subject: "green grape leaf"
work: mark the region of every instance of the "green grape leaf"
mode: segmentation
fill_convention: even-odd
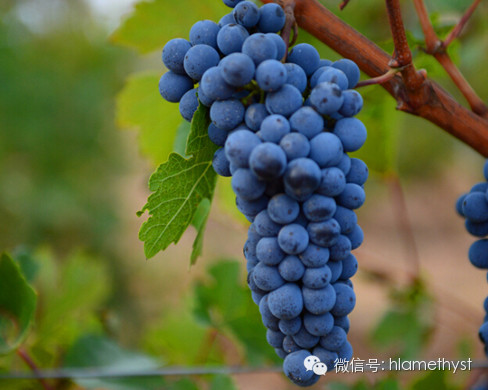
[[[141,152],[156,166],[162,162],[166,161],[173,148],[178,127],[182,121],[177,105],[163,100],[158,92],[158,82],[161,74],[153,72],[143,72],[131,75],[127,80],[126,84],[117,97],[116,119],[119,127],[124,128],[135,129],[139,130],[139,143]]]
[[[138,352],[129,351],[122,348],[112,340],[99,335],[88,334],[81,337],[70,347],[65,357],[63,367],[74,370],[78,368],[92,369],[95,368],[102,371],[109,371],[119,373],[127,373],[127,371],[142,372],[148,370],[154,370],[160,368],[160,363],[151,357]],[[126,390],[158,390],[166,387],[166,381],[161,377],[140,377],[112,378],[109,377],[105,378],[77,378],[73,380],[80,386],[89,389]]]
[[[227,375],[215,375],[212,380],[210,384],[210,390],[235,390],[237,389],[232,378],[233,377],[231,377]]]
[[[4,253],[0,255],[0,354],[6,354],[16,349],[23,341],[27,335],[31,324],[33,321],[36,308],[37,296],[33,289],[28,283],[23,275],[19,266],[11,257]]]
[[[194,241],[190,260],[192,265],[195,264],[197,259],[201,254],[203,246],[203,241],[204,233],[208,216],[210,211],[211,203],[209,199],[205,198],[200,203],[198,206],[192,221],[192,225],[194,226],[197,231],[197,235]]]
[[[112,35],[111,40],[118,44],[135,48],[142,53],[146,53],[163,47],[164,43],[170,39],[178,37],[188,38],[190,27],[199,20],[204,19],[210,19],[217,22],[229,10],[221,1],[207,0],[208,1],[196,0],[175,1],[169,0],[156,0],[152,1],[144,1],[137,4],[134,11],[130,17],[124,21],[121,25]]]
[[[171,153],[167,162],[162,164],[150,178],[149,187],[152,192],[146,204],[138,214],[140,215],[147,210],[151,217],[142,225],[139,236],[144,243],[145,257],[150,258],[160,251],[165,249],[172,243],[177,243],[186,229],[193,220],[201,202],[205,199],[211,202],[216,184],[216,174],[212,166],[212,159],[217,147],[208,139],[207,130],[209,124],[208,109],[201,105],[199,109],[195,112],[185,154],[191,156],[188,160],[176,153]],[[202,236],[198,234],[192,257],[193,262],[200,252]],[[197,227],[201,233],[205,225],[206,216],[208,215],[209,207],[207,207]]]

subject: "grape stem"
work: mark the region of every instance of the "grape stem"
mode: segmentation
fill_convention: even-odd
[[[428,12],[423,0],[413,0],[424,34],[426,46],[425,52],[432,55],[441,65],[463,95],[474,112],[481,116],[488,118],[488,108],[479,97],[469,83],[464,77],[460,71],[453,62],[447,52],[448,45],[456,38],[457,38],[477,6],[481,0],[475,0],[459,22],[448,35],[444,42],[440,40],[435,32],[429,17]]]
[[[341,11],[346,7],[350,0],[343,0],[339,7]]]
[[[399,68],[392,68],[389,70],[384,74],[380,76],[372,78],[358,82],[355,88],[357,88],[372,85],[382,84],[392,79],[399,72]]]
[[[281,32],[281,36],[286,46],[286,50],[282,61],[285,62],[288,54],[289,47],[293,45],[296,41],[298,34],[298,29],[294,14],[295,2],[294,0],[278,0],[278,3],[281,5],[285,12],[286,18],[285,24]],[[293,36],[291,42],[290,40],[291,32],[293,28]]]
[[[423,118],[435,124],[488,158],[488,118],[480,115],[460,105],[453,96],[435,82],[427,78],[419,85],[417,90],[412,90],[412,85],[408,85],[404,77],[404,70],[401,77],[394,77],[380,85],[388,91],[396,100],[398,109]],[[392,57],[385,52],[373,42],[336,16],[316,0],[295,0],[294,16],[297,24],[323,42],[341,55],[356,62],[361,70],[369,76],[374,78],[385,74],[392,68]],[[420,80],[426,73],[421,71],[419,75],[413,76],[415,80]],[[266,4],[274,0],[261,0]]]
[[[18,356],[22,359],[31,370],[38,380],[40,385],[42,386],[44,390],[54,390],[54,389],[45,379],[41,377],[40,372],[38,367],[32,358],[29,354],[24,348],[20,347],[19,347],[16,352]]]

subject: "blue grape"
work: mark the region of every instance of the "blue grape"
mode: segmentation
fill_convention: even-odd
[[[217,36],[217,44],[219,49],[224,55],[228,55],[236,52],[240,52],[246,39],[250,36],[248,32],[243,26],[234,23],[230,23],[222,27]]]
[[[331,67],[325,67],[321,73],[317,80],[317,84],[324,82],[329,82],[338,85],[341,90],[346,90],[348,87],[348,81],[347,77],[341,70]]]
[[[302,226],[298,224],[290,224],[285,226],[279,231],[278,238],[278,242],[281,248],[285,253],[293,255],[298,254],[304,251],[307,247],[309,241],[309,237],[306,229]]]
[[[265,183],[257,179],[255,175],[248,169],[242,168],[238,168],[234,173],[232,177],[231,184],[235,194],[246,200],[252,200],[257,199],[264,194],[265,187]]]
[[[347,316],[343,316],[341,317],[335,317],[334,320],[334,325],[343,328],[346,333],[348,333],[350,328],[350,322],[348,317]]]
[[[470,221],[472,220],[466,219],[465,223],[465,227],[468,232],[474,236],[479,237],[484,237],[488,235],[488,222],[483,222],[479,223]]]
[[[280,320],[278,324],[280,331],[284,334],[288,336],[292,336],[296,334],[300,330],[302,326],[302,322],[301,317],[295,317],[295,318],[288,320]]]
[[[266,328],[276,331],[279,331],[279,319],[273,315],[269,308],[269,304],[268,302],[269,296],[267,293],[261,300],[259,304],[259,309],[262,319],[262,321]]]
[[[288,117],[296,111],[302,106],[303,99],[301,94],[299,90],[292,85],[288,84],[284,84],[278,91],[271,92],[267,94],[265,102],[266,107],[269,112],[273,114],[279,114]]]
[[[268,303],[271,313],[276,317],[280,319],[290,320],[298,316],[301,312],[303,308],[303,301],[300,289],[295,283],[287,283],[268,294]]]
[[[351,232],[345,235],[350,239],[351,243],[352,250],[357,249],[362,243],[364,239],[364,234],[362,230],[359,225],[356,224]]]
[[[327,82],[323,82],[318,84],[312,91],[310,95],[310,102],[311,106],[315,108],[319,113],[329,115],[337,111],[342,106],[343,102],[343,98],[341,89],[335,84]]]
[[[480,327],[479,332],[479,337],[481,341],[485,344],[488,344],[488,322],[486,322]]]
[[[333,166],[337,164],[342,158],[343,152],[343,147],[340,139],[335,135],[331,133],[326,132],[322,132],[311,139],[310,144],[311,145],[310,158],[312,159],[322,168]]]
[[[330,313],[326,312],[323,314],[316,315],[309,313],[304,314],[303,322],[305,329],[312,335],[316,337],[314,340],[316,340],[314,347],[320,342],[320,336],[323,336],[327,334],[333,329],[334,325],[334,317]]]
[[[223,0],[223,3],[227,6],[231,8],[233,8],[239,3],[244,0]]]
[[[276,55],[275,59],[277,60],[281,60],[284,56],[286,52],[286,47],[285,43],[282,38],[278,35],[274,33],[266,33],[266,36],[275,44],[277,52]]]
[[[218,175],[226,177],[231,176],[230,172],[229,163],[229,162],[226,157],[225,154],[224,148],[219,148],[215,153],[213,157],[212,164],[212,165],[214,169]]]
[[[205,95],[201,89],[202,88],[198,88],[198,99],[204,106],[208,107],[212,106],[211,105],[215,100]]]
[[[237,23],[247,28],[254,27],[258,22],[260,17],[260,13],[258,8],[255,4],[251,2],[246,0],[239,3],[235,6],[233,11],[233,15]]]
[[[230,13],[225,15],[220,19],[218,24],[220,28],[221,28],[228,24],[235,24],[236,22],[232,12]]]
[[[305,287],[316,289],[323,288],[330,282],[332,275],[330,268],[326,264],[322,267],[318,268],[307,268],[302,278],[302,282]]]
[[[369,171],[367,165],[361,160],[357,158],[351,158],[351,167],[349,172],[346,176],[347,183],[354,183],[361,186],[366,182],[369,175]]]
[[[488,201],[484,193],[480,192],[472,192],[465,197],[462,206],[463,215],[468,219],[473,222],[488,222]]]
[[[232,96],[234,92],[234,88],[224,81],[221,72],[221,68],[216,66],[208,69],[203,75],[199,85],[199,90],[210,99],[217,100],[223,100],[228,99]]]
[[[336,211],[333,217],[339,224],[340,228],[342,234],[348,234],[353,231],[357,224],[357,217],[354,211],[347,208],[341,206],[337,206]]]
[[[312,289],[305,287],[302,288],[303,302],[304,307],[312,314],[316,315],[320,315],[328,312],[334,307],[336,300],[336,294],[335,290],[329,283],[327,286],[321,289]]]
[[[285,172],[286,166],[286,156],[283,150],[276,144],[269,142],[264,142],[254,148],[249,158],[249,164],[251,169],[257,177],[264,180],[268,180],[280,177]]]
[[[336,196],[342,193],[346,185],[346,178],[344,175],[343,171],[338,168],[334,167],[330,167],[321,170],[321,180],[320,185],[317,190],[317,193],[330,197]]]
[[[242,46],[242,52],[250,57],[254,62],[257,67],[261,62],[262,62],[268,59],[276,59],[277,53],[277,47],[275,43],[273,38],[271,38],[265,34],[260,33],[256,33],[249,36],[244,42]]]
[[[343,103],[340,109],[339,108],[339,113],[345,117],[351,117],[357,115],[361,110],[363,106],[363,100],[361,95],[357,91],[353,90],[347,90],[342,93],[344,99]]]
[[[351,241],[345,236],[341,234],[334,245],[333,245],[329,248],[330,252],[330,260],[336,261],[340,261],[345,259],[351,252]]]
[[[320,185],[321,174],[320,169],[316,163],[312,160],[307,158],[298,158],[289,162],[284,178],[285,187],[287,194],[298,200],[304,200],[310,196]]]
[[[304,365],[304,362],[307,357],[310,356],[310,352],[306,350],[300,350],[290,353],[285,359],[283,365],[283,370],[286,376],[294,383],[298,385],[304,385],[309,383],[313,379],[318,376],[314,374],[313,370],[307,370]]]
[[[367,134],[366,128],[362,122],[356,118],[345,118],[337,121],[334,129],[334,133],[339,137],[342,142],[345,152],[352,152],[357,150],[363,145],[366,140]]]
[[[268,291],[272,291],[283,285],[285,282],[280,275],[278,271],[277,267],[265,265],[260,261],[255,267],[252,274],[254,282],[261,290]]]
[[[283,350],[283,348],[279,347],[281,348],[275,348],[275,352],[279,358],[280,357],[281,359],[285,359],[288,354],[288,353]]]
[[[248,231],[248,241],[250,241],[255,245],[257,245],[257,242],[263,237],[257,233],[256,227],[254,223],[253,223],[249,226]]]
[[[329,260],[328,265],[331,271],[331,278],[330,283],[334,283],[337,282],[340,278],[342,274],[343,268],[343,263],[340,261],[330,261]]]
[[[260,127],[264,119],[269,115],[264,104],[256,103],[252,103],[247,109],[245,115],[245,122],[248,127],[252,130],[256,131],[260,130]]]
[[[336,204],[333,198],[317,194],[313,194],[308,200],[304,202],[302,208],[304,213],[308,220],[315,222],[325,221],[326,220],[332,218],[336,210]]]
[[[307,138],[301,133],[294,132],[284,135],[280,142],[280,146],[284,151],[287,157],[288,161],[294,160],[294,159],[302,157],[308,157],[310,150],[310,144]]]
[[[160,77],[159,86],[159,91],[162,97],[166,100],[170,102],[179,102],[182,97],[185,93],[193,88],[193,82],[188,76],[168,71]]]
[[[360,77],[360,72],[358,66],[352,61],[348,59],[342,59],[335,61],[332,65],[333,67],[339,69],[345,73],[348,79],[348,88],[354,88],[358,82]]]
[[[262,196],[255,200],[249,201],[241,198],[237,196],[236,199],[236,205],[239,211],[245,215],[253,217],[257,215],[262,210],[266,209],[268,203],[268,199],[266,196]]]
[[[365,194],[364,189],[360,186],[356,184],[352,183],[347,183],[342,193],[337,196],[336,199],[337,203],[342,206],[351,209],[356,209],[362,206],[365,200]]]
[[[230,163],[235,165],[237,167],[242,167],[244,168],[249,166],[249,157],[254,148],[261,143],[259,137],[254,133],[248,130],[238,130],[230,133],[225,143],[225,147],[226,155]]]
[[[310,240],[313,243],[325,247],[329,247],[335,244],[339,238],[340,232],[340,226],[335,219],[332,218],[325,221],[319,222],[312,222],[307,226],[307,230],[309,234]]]
[[[298,65],[293,63],[285,63],[284,65],[287,71],[287,76],[286,83],[294,86],[302,93],[304,92],[307,86],[307,77],[304,70]],[[281,41],[283,39],[279,38]]]
[[[198,88],[193,89],[188,91],[184,94],[180,100],[179,107],[179,111],[183,118],[189,122],[191,122],[194,114],[198,107],[199,102],[197,96]]]
[[[190,41],[193,46],[200,44],[205,44],[217,49],[217,44],[216,39],[220,29],[219,25],[214,22],[210,20],[203,20],[194,24],[190,30],[189,37],[190,37]]]
[[[163,49],[162,54],[162,60],[164,64],[167,68],[175,73],[181,74],[185,74],[185,70],[183,64],[185,55],[191,47],[191,43],[186,40],[181,38],[176,38],[167,42]]]
[[[302,67],[305,72],[308,76],[312,75],[315,70],[319,67],[320,57],[316,49],[312,45],[305,43],[300,43],[293,47],[288,56],[287,62],[294,63]]]
[[[309,84],[310,82],[310,87],[313,88],[318,84],[318,80],[322,74],[326,69],[330,68],[330,66],[320,66],[317,70],[316,69],[310,78]]]
[[[255,67],[254,63],[247,55],[240,53],[233,53],[223,58],[219,65],[221,67],[222,75],[223,79],[230,85],[237,87],[243,86],[247,84],[253,79],[255,71]]]
[[[239,100],[235,99],[230,99],[226,100],[220,101],[215,101],[212,105],[210,109],[210,117],[214,125],[221,129],[226,130],[231,130],[235,128],[244,118],[245,109],[243,105]]]
[[[268,213],[270,218],[275,222],[281,224],[288,224],[294,221],[297,217],[299,213],[300,208],[298,202],[285,194],[277,194],[270,199],[268,206]]]
[[[270,59],[264,61],[259,64],[257,68],[255,77],[256,81],[261,89],[268,92],[275,91],[281,88],[285,83],[287,79],[287,72],[285,66],[280,62],[274,59]]]
[[[283,350],[288,353],[292,353],[293,352],[298,351],[301,349],[294,341],[292,336],[286,335],[283,341]]]
[[[263,294],[253,291],[251,291],[251,295],[252,299],[256,305],[259,305],[260,302],[264,296]]]
[[[315,268],[323,267],[328,262],[330,254],[329,249],[325,247],[318,246],[313,244],[309,244],[305,251],[300,254],[299,256],[304,265],[308,267],[317,267]]]
[[[470,246],[468,254],[469,259],[472,264],[476,267],[482,269],[488,269],[488,239],[482,239],[476,241]]]
[[[327,59],[320,59],[319,63],[319,67],[330,66],[332,65],[332,61]]]
[[[271,237],[276,236],[280,230],[282,226],[276,223],[270,218],[267,210],[264,210],[257,214],[254,223],[256,232],[264,237]]]
[[[322,132],[324,128],[324,120],[313,108],[309,107],[302,107],[293,113],[290,118],[290,124],[292,129],[304,135],[309,139],[314,138],[318,134]]]
[[[353,355],[353,349],[349,341],[346,340],[346,341],[337,352],[339,360],[340,359],[346,359],[344,360],[349,361],[352,359]]]
[[[328,371],[332,370],[335,366],[336,363],[335,363],[338,357],[337,353],[332,351],[327,350],[319,346],[313,349],[313,355],[318,357],[322,363],[326,364]]]
[[[208,128],[208,135],[211,141],[218,146],[224,146],[226,140],[228,135],[228,132],[215,126],[212,122]]]
[[[282,138],[287,134],[290,133],[290,125],[287,119],[281,115],[272,114],[266,117],[262,122],[259,130],[260,132],[261,139],[268,142],[279,143]]]
[[[284,253],[281,249],[279,245],[276,237],[264,237],[257,243],[256,250],[256,255],[259,260],[264,264],[270,266],[278,265],[285,257]]]
[[[356,274],[358,267],[358,263],[356,258],[353,254],[349,254],[346,258],[342,260],[342,267],[343,265],[342,271],[340,277],[341,280],[346,280],[352,277]]]
[[[317,345],[319,341],[319,337],[312,334],[303,326],[302,327],[296,334],[292,336],[294,341],[298,346],[302,348],[309,349],[313,348]],[[305,325],[307,317],[305,316],[303,321],[304,325]]]
[[[342,158],[340,162],[338,163],[336,167],[342,170],[346,176],[349,172],[351,167],[351,158],[346,154],[348,153],[344,153]]]
[[[470,189],[470,193],[477,192],[481,192],[485,193],[488,189],[488,183],[486,182],[481,182],[476,184]]]
[[[283,340],[285,336],[281,331],[276,331],[269,329],[267,329],[266,335],[266,339],[269,345],[270,344],[272,347],[277,348],[281,348],[283,343]]]
[[[283,259],[280,263],[278,267],[279,272],[283,279],[290,282],[294,282],[301,279],[305,271],[305,267],[298,257],[290,255]]]
[[[352,311],[356,303],[356,297],[353,289],[347,285],[342,283],[337,283],[333,285],[333,287],[336,293],[336,299],[334,307],[331,310],[331,314],[335,316],[340,317],[347,315]]]
[[[332,351],[338,351],[347,340],[347,334],[344,329],[338,326],[334,326],[325,336],[321,337],[320,342],[321,347],[327,350]]]
[[[281,30],[285,23],[286,17],[282,7],[277,4],[273,3],[263,4],[259,10],[260,15],[258,24],[258,28],[261,32],[266,33],[275,33]]]

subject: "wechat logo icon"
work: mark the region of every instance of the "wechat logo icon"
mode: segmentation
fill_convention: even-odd
[[[325,363],[320,362],[320,360],[317,356],[311,355],[304,360],[304,365],[307,371],[312,371],[317,375],[325,375],[327,371],[327,367]]]

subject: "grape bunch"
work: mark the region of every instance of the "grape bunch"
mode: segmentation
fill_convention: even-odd
[[[351,360],[352,348],[347,338],[349,327],[348,315],[354,308],[356,299],[351,278],[357,271],[358,263],[351,251],[361,245],[363,237],[355,212],[365,201],[364,185],[368,176],[368,168],[361,159],[348,157],[348,153],[358,150],[366,140],[366,127],[354,116],[362,109],[363,101],[361,95],[353,89],[359,80],[359,69],[354,62],[344,58],[335,62],[320,58],[314,46],[304,43],[295,45],[289,52],[282,38],[277,34],[285,24],[285,13],[279,5],[272,3],[258,7],[249,1],[223,0],[233,10],[222,18],[218,24],[208,21],[197,22],[190,30],[190,40],[174,39],[163,48],[163,62],[169,70],[160,80],[160,93],[166,100],[178,102],[182,116],[190,121],[199,104],[209,107],[211,123],[208,128],[208,137],[219,147],[213,158],[213,168],[220,176],[230,176],[237,207],[251,223],[244,249],[252,298],[259,307],[263,323],[267,329],[267,341],[284,361],[284,372],[296,385],[307,386],[317,382],[320,376],[305,367],[304,360],[313,354],[331,370],[338,359]]]
[[[483,174],[484,172],[485,181],[475,184],[468,193],[461,195],[456,202],[456,210],[460,216],[465,217],[465,229],[472,235],[479,238],[470,247],[468,253],[469,260],[476,268],[488,270],[488,175],[488,159],[484,165]],[[488,296],[484,303],[485,314],[484,322],[479,331],[479,336],[485,347],[485,353],[488,358]]]

